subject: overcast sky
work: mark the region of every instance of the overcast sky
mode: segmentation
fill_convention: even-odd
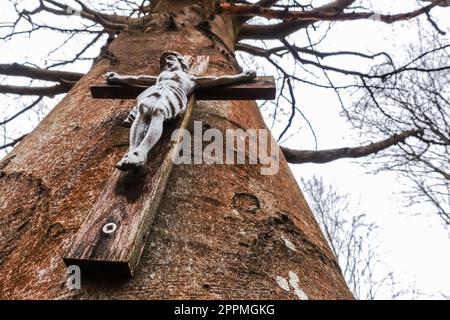
[[[392,173],[367,174],[368,170],[361,165],[362,161],[339,160],[325,165],[290,165],[297,179],[310,177],[315,174],[322,177],[326,183],[332,184],[339,192],[351,194],[353,205],[359,201],[359,213],[365,213],[381,227],[378,238],[382,245],[379,252],[385,266],[385,270],[393,271],[405,287],[409,286],[427,294],[421,298],[429,297],[440,298],[442,293],[450,297],[450,277],[447,273],[450,269],[450,244],[449,233],[427,207],[421,206],[407,209],[402,204],[402,198],[397,193],[403,188],[402,181]],[[366,52],[387,51],[402,57],[405,45],[414,41],[418,37],[414,21],[387,25],[371,21],[338,23],[330,32],[327,38],[321,45],[323,51],[350,50]],[[334,93],[311,87],[297,86],[296,97],[303,112],[313,124],[318,140],[318,149],[332,148],[344,146],[354,146],[362,139],[356,136],[345,121],[339,114],[341,110]],[[75,37],[64,49],[56,52],[48,58],[47,53],[56,48],[65,41],[66,36],[47,32],[38,32],[29,37],[23,36],[0,46],[0,63],[27,62],[43,66],[51,60],[56,60],[61,57],[73,57],[74,53],[92,38]],[[30,131],[62,95],[53,100],[45,99],[42,110],[19,117],[12,126],[6,127],[12,138]],[[289,133],[293,134],[283,145],[300,149],[314,149],[314,141],[310,132],[303,123],[298,133],[294,130]],[[23,101],[13,96],[0,95],[0,120],[12,114],[22,106]],[[408,9],[416,2],[407,0],[397,1],[371,1],[379,8],[392,8],[402,12]],[[14,19],[14,12],[6,4],[0,13],[0,22],[10,21]],[[65,70],[84,71],[89,70],[90,62],[80,62],[64,67]],[[450,9],[440,11],[439,18],[440,26],[449,29]],[[259,73],[274,74],[274,70],[258,58],[255,62]],[[29,79],[0,77],[0,83],[17,84],[29,84]],[[364,61],[341,57],[338,63],[355,65]],[[101,40],[97,45],[86,53],[85,57],[94,57],[103,43]],[[48,22],[69,23],[50,15]],[[274,129],[276,137],[281,127],[277,125]],[[269,119],[270,110],[263,114]]]

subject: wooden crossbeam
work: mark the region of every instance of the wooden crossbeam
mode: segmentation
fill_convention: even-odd
[[[250,82],[246,82],[230,85],[221,86],[210,88],[200,88],[195,90],[196,99],[201,100],[255,100],[260,99],[267,100],[271,100],[275,98],[276,92],[274,77],[270,76],[263,77],[258,77],[254,80]],[[93,98],[112,99],[134,99],[147,88],[146,86],[132,85],[116,85],[100,84],[89,87]]]

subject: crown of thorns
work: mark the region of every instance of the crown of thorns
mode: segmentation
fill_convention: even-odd
[[[167,50],[162,53],[160,57],[160,67],[161,71],[163,69],[165,65],[165,61],[166,57],[172,55],[176,57],[180,63],[181,66],[183,71],[187,71],[188,69],[187,65],[183,57],[177,52],[171,50]]]

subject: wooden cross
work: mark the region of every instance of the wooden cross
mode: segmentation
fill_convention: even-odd
[[[275,85],[273,77],[258,77],[251,82],[242,83],[205,89],[198,89],[190,96],[186,110],[183,115],[176,120],[165,123],[162,137],[152,151],[147,166],[149,172],[145,174],[141,171],[132,170],[125,172],[115,169],[112,175],[76,235],[69,249],[63,258],[66,265],[79,265],[83,274],[94,274],[125,276],[133,276],[143,250],[145,241],[156,213],[172,168],[172,155],[176,150],[175,145],[182,140],[182,129],[175,141],[171,140],[171,133],[177,128],[186,129],[191,119],[196,99],[207,100],[236,100],[275,99]],[[93,98],[114,99],[135,99],[146,87],[134,85],[113,85],[101,84],[90,87]],[[206,71],[208,59],[204,56],[188,59],[189,73],[199,75]]]

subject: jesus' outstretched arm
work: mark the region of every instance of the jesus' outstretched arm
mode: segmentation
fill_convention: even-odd
[[[141,75],[137,76],[131,75],[120,75],[115,72],[109,72],[104,75],[104,77],[107,81],[110,84],[114,84],[135,85],[150,86],[155,84],[157,80],[157,76]]]
[[[255,71],[246,71],[236,75],[214,76],[195,77],[194,79],[196,88],[205,88],[231,84],[243,81],[247,81],[255,79],[256,75]]]

